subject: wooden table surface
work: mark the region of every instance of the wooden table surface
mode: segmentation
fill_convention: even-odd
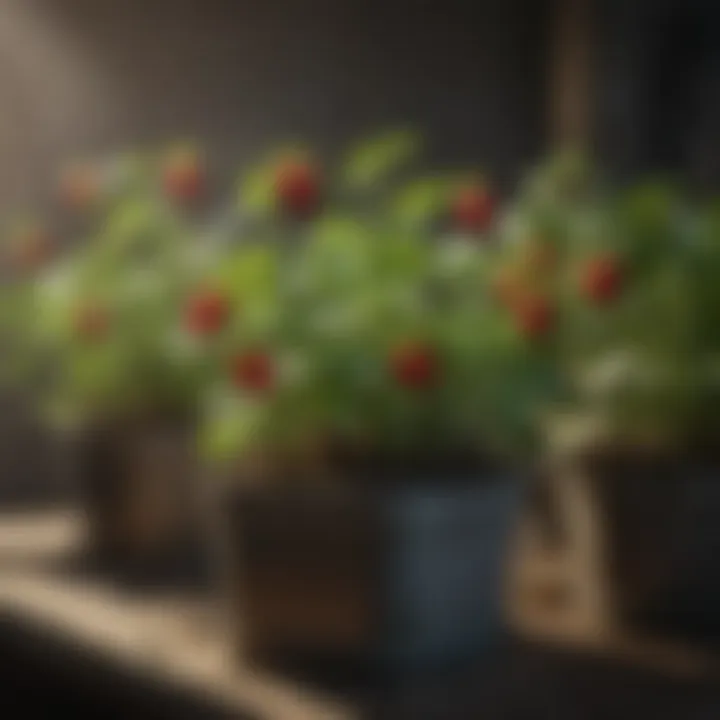
[[[193,690],[214,700],[219,705],[278,720],[349,720],[355,716],[352,710],[296,684],[244,668],[234,655],[219,605],[192,597],[132,595],[104,583],[66,575],[62,569],[62,561],[82,542],[82,520],[75,513],[10,516],[0,520],[0,613],[46,630],[59,642],[70,642],[102,656],[121,667],[138,668],[159,682]]]

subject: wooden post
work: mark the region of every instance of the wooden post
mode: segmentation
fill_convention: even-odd
[[[592,140],[593,88],[593,65],[594,17],[595,3],[591,0],[552,0],[553,14],[551,19],[549,89],[549,119],[550,141],[553,146],[573,145],[587,148]]]

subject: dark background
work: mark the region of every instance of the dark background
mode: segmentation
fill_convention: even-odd
[[[451,163],[480,162],[507,188],[523,166],[543,153],[551,95],[547,73],[559,0],[125,0],[1,0],[0,5],[0,206],[7,208],[47,193],[55,170],[62,159],[187,136],[206,142],[223,180],[237,166],[278,140],[305,138],[330,151],[349,138],[395,122],[411,122],[429,134],[436,160]],[[720,4],[715,0],[594,0],[593,42],[594,134],[601,159],[623,177],[650,170],[676,170],[709,186],[720,178],[720,157],[715,129],[720,118]]]
[[[193,136],[207,144],[221,176],[272,143],[301,137],[330,150],[350,138],[396,122],[411,122],[432,137],[435,158],[453,163],[481,162],[505,183],[540,150],[543,133],[543,50],[546,19],[543,0],[480,2],[461,0],[386,2],[362,0],[124,0],[115,3],[92,0],[2,0],[0,15],[0,97],[6,98],[0,150],[10,159],[0,169],[0,193],[4,198],[33,197],[63,156]]]
[[[720,179],[720,28],[720,3],[716,0],[599,0],[596,4],[596,134],[599,158],[621,178],[633,177],[639,173],[674,172],[693,186],[705,190],[716,190]]]

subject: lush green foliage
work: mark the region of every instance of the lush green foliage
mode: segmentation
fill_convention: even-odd
[[[278,211],[268,168],[278,161],[276,156],[241,183],[240,204],[254,218],[246,239],[229,254],[215,282],[232,296],[239,317],[219,341],[220,358],[259,350],[275,370],[272,388],[243,387],[221,359],[209,397],[203,441],[210,453],[219,458],[258,445],[282,449],[334,439],[360,444],[371,452],[431,451],[440,454],[479,448],[483,450],[515,450],[529,447],[533,414],[556,386],[551,350],[542,343],[532,343],[498,307],[488,291],[488,279],[495,261],[496,234],[491,224],[476,233],[452,233],[449,218],[453,197],[469,180],[463,174],[416,176],[417,144],[413,135],[391,133],[354,148],[334,176],[324,175],[322,206],[308,217],[294,218]],[[420,366],[421,379],[403,376],[404,361],[410,376]]]
[[[57,247],[54,259],[38,265],[29,277],[19,278],[5,288],[14,298],[4,304],[8,319],[7,330],[12,332],[12,378],[23,385],[50,419],[66,423],[129,412],[189,412],[195,408],[203,376],[201,359],[183,328],[183,309],[186,297],[214,257],[213,243],[200,235],[186,212],[163,194],[157,161],[118,159],[104,166],[92,195],[93,203],[72,208],[81,238],[62,252]]]
[[[715,443],[720,428],[719,381],[720,321],[720,226],[717,205],[691,205],[677,188],[653,181],[618,192],[606,192],[591,182],[589,174],[575,165],[575,182],[562,184],[570,166],[556,163],[541,170],[515,204],[516,224],[553,239],[559,249],[552,287],[558,308],[558,366],[571,385],[572,401],[565,406],[571,431],[585,428],[589,436],[578,441],[634,442],[672,444]]]
[[[61,420],[134,412],[201,412],[201,444],[212,458],[233,458],[254,449],[285,450],[340,441],[380,453],[429,452],[440,456],[474,449],[514,452],[532,451],[547,418],[559,412],[589,419],[594,433],[616,439],[688,443],[716,440],[720,425],[720,206],[691,206],[676,189],[653,182],[611,194],[601,187],[578,156],[562,155],[530,174],[512,201],[500,209],[483,177],[472,173],[421,173],[419,139],[411,132],[395,131],[356,145],[339,163],[323,164],[303,147],[278,151],[242,175],[237,193],[216,223],[202,213],[203,168],[200,156],[185,150],[168,158],[114,162],[101,172],[76,174],[64,194],[83,218],[81,240],[49,260],[38,227],[23,226],[24,246],[7,245],[12,277],[4,282],[0,331],[8,348],[2,370],[32,392],[43,409]]]

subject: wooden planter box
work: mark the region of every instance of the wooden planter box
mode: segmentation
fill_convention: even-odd
[[[195,455],[191,423],[164,419],[99,425],[87,433],[80,447],[80,481],[88,526],[88,552],[94,568],[131,582],[150,583],[201,582],[206,568],[202,539],[202,505],[199,501],[198,464]]]
[[[720,466],[679,457],[652,457],[624,453],[616,456],[584,461],[584,472],[597,505],[598,525],[602,532],[603,554],[611,601],[621,622],[637,629],[714,641],[720,638]]]
[[[346,486],[248,489],[237,493],[231,506],[233,539],[239,571],[237,606],[242,618],[242,647],[254,661],[279,667],[367,675],[399,674],[446,666],[477,657],[502,631],[501,598],[505,543],[519,496],[518,483],[504,481],[456,482],[449,478],[441,483],[375,485],[372,489]]]

